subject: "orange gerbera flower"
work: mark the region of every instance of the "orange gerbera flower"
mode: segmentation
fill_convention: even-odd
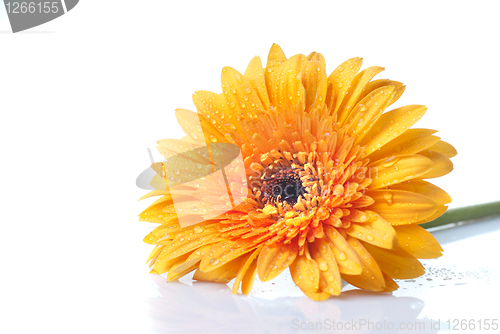
[[[405,88],[399,81],[371,79],[384,68],[371,67],[359,72],[362,60],[356,57],[343,63],[327,77],[324,56],[314,52],[307,57],[300,54],[287,59],[278,45],[272,45],[266,68],[262,68],[260,57],[254,57],[243,75],[228,66],[222,70],[222,94],[199,91],[192,96],[199,114],[182,109],[177,111],[178,122],[188,136],[180,140],[166,139],[158,142],[160,151],[166,158],[179,157],[172,168],[166,162],[153,165],[170,187],[152,192],[144,197],[162,196],[140,215],[141,220],[161,224],[144,239],[155,246],[148,260],[155,275],[168,272],[167,280],[175,280],[194,270],[193,279],[227,283],[234,278],[233,293],[249,293],[256,275],[263,281],[271,280],[288,268],[295,283],[310,299],[321,300],[341,293],[341,279],[359,288],[375,291],[393,291],[398,287],[393,279],[408,279],[423,275],[424,269],[417,258],[435,258],[441,256],[442,249],[436,240],[418,224],[430,221],[442,215],[452,199],[445,191],[424,180],[445,175],[454,168],[449,158],[456,154],[455,148],[434,135],[436,131],[410,128],[426,112],[426,107],[419,105],[404,106],[384,113],[385,109],[398,100]],[[229,169],[224,176],[225,186],[199,171],[215,172],[217,155]],[[239,149],[235,154],[219,154],[214,149],[214,143],[228,143]],[[230,160],[240,153],[242,165],[233,166]],[[181,184],[179,177],[189,178],[193,182]],[[202,148],[208,145],[212,151],[204,154]]]

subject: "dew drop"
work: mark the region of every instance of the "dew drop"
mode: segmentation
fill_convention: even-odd
[[[197,226],[196,226],[193,231],[194,231],[194,233],[198,234],[203,232],[204,231],[201,227]]]
[[[347,256],[345,252],[343,251],[339,253],[338,258],[340,261],[344,261],[347,260]]]
[[[375,238],[371,235],[369,235],[365,238],[369,241],[373,241],[374,239]]]

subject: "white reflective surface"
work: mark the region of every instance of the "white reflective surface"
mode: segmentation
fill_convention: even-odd
[[[264,283],[257,281],[250,296],[233,295],[227,285],[192,281],[185,277],[179,283],[168,283],[162,276],[152,276],[144,281],[150,288],[145,298],[151,333],[168,333],[172,332],[193,333],[235,333],[333,332],[336,327],[335,333],[368,333],[373,332],[414,333],[436,333],[449,330],[448,319],[453,328],[453,320],[473,319],[477,330],[477,320],[499,318],[498,299],[499,295],[500,269],[497,257],[500,234],[500,218],[434,232],[446,252],[441,258],[423,261],[427,274],[412,280],[399,280],[400,289],[391,294],[363,292],[348,285],[344,286],[342,295],[323,302],[311,301],[296,288],[288,275],[282,275],[273,281]]]

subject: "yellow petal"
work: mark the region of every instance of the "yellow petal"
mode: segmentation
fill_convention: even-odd
[[[258,259],[257,265],[259,277],[261,281],[267,281],[272,279],[279,275],[284,270],[294,261],[298,251],[298,244],[294,242],[286,244],[283,242],[279,242],[271,245],[267,245],[263,247]]]
[[[206,118],[216,122],[212,124],[223,134],[229,133],[229,128],[224,124],[227,124],[229,118],[227,117],[230,113],[227,108],[228,106],[225,99],[224,94],[217,94],[212,92],[206,91],[197,91],[193,94],[192,99],[198,112]],[[196,140],[196,138],[192,137],[192,134],[189,134],[191,138]],[[196,136],[200,135],[195,133],[195,137]]]
[[[350,86],[352,81],[358,72],[361,67],[362,63],[362,58],[353,58],[344,62],[340,65],[332,72],[328,78],[328,82],[332,85],[333,92],[336,97],[336,104],[334,108],[333,108],[336,112],[340,106]]]
[[[443,176],[449,173],[453,170],[453,164],[450,159],[445,156],[445,155],[441,153],[428,150],[426,150],[419,153],[421,155],[426,157],[430,159],[434,164],[433,168],[424,175],[421,176],[421,178],[434,178],[438,177]]]
[[[424,267],[421,264],[415,257],[401,248],[397,248],[396,250],[389,250],[370,245],[365,243],[364,245],[367,251],[374,257],[382,271],[390,277],[396,279],[409,279],[421,276],[425,271]]]
[[[444,205],[452,202],[452,200],[448,193],[447,193],[442,189],[426,181],[422,180],[412,180],[393,185],[389,188],[392,190],[401,190],[413,192],[426,196],[439,205]]]
[[[243,277],[241,285],[242,287],[242,293],[246,295],[250,292],[254,282],[257,274],[257,261],[253,261],[252,260],[248,268]]]
[[[448,143],[443,141],[440,141],[435,144],[429,148],[430,151],[434,151],[442,154],[449,158],[453,157],[457,155],[457,151],[456,150],[452,145]]]
[[[252,264],[254,264],[253,268],[254,268],[253,276],[255,276],[256,270],[256,259],[260,252],[262,248],[259,248],[254,251],[250,253],[245,254],[242,258],[242,264],[239,270],[234,283],[232,289],[233,294],[237,294],[240,284],[244,278],[247,273],[252,277],[252,272],[249,270]],[[251,282],[247,283],[248,291],[242,288],[242,292],[247,295],[253,283],[253,277]]]
[[[316,291],[318,292],[311,292],[303,291],[305,295],[315,301],[323,301],[327,299],[331,296],[330,294],[321,290]]]
[[[270,105],[264,74],[264,69],[263,69],[260,57],[256,56],[250,62],[244,74],[252,85],[254,89],[257,93],[265,109],[268,110]]]
[[[392,156],[414,154],[429,148],[440,140],[440,138],[436,136],[431,135],[437,131],[425,129],[410,129],[405,132],[368,156],[371,161],[375,161]]]
[[[362,270],[361,275],[349,275],[343,274],[342,278],[349,283],[359,288],[374,291],[382,291],[385,287],[385,281],[382,273],[376,261],[361,243],[361,242],[354,238],[349,236],[347,240],[352,248],[356,253],[361,262]]]
[[[180,126],[187,135],[194,133],[198,133],[199,135],[197,142],[201,145],[205,145],[212,142],[222,142],[227,143],[228,141],[220,131],[210,122],[206,118],[200,114],[184,109],[176,109],[176,117]]]
[[[345,121],[349,119],[352,109],[358,104],[360,95],[368,82],[377,74],[384,70],[384,67],[375,66],[374,67],[370,67],[364,70],[354,77],[348,90],[346,95],[343,100],[338,112],[338,119],[340,124],[344,124]]]
[[[389,104],[390,105],[397,101],[403,93],[406,87],[400,82],[395,81],[386,79],[379,79],[372,81],[368,82],[364,90],[360,95],[358,99],[362,99],[373,91],[381,87],[388,86],[394,86],[394,93]]]
[[[311,60],[307,62],[304,69],[303,84],[305,88],[305,101],[306,111],[314,108],[325,103],[328,82],[326,74],[326,64],[324,58],[321,54],[313,53],[307,57],[311,57]]]
[[[235,241],[231,240],[224,240],[217,243],[203,258],[200,264],[200,270],[207,272],[214,270],[228,262],[254,249],[259,246],[259,244],[253,243],[253,239],[249,238],[250,239],[239,239]]]
[[[275,106],[279,110],[285,110],[291,108],[295,108],[299,110],[304,110],[304,88],[302,82],[302,77],[307,60],[305,56],[300,54],[292,57],[280,65],[276,70],[269,74],[271,84],[267,86],[271,105]]]
[[[177,216],[174,214],[166,214],[162,209],[174,203],[170,194],[162,197],[153,203],[145,210],[139,215],[139,221],[143,221],[157,223],[164,223],[168,221],[174,223],[173,220],[177,220]]]
[[[375,120],[377,120],[388,105],[390,101],[394,87],[395,86],[387,86],[375,90],[358,103],[351,113],[344,126],[348,129],[347,134],[356,139],[355,144],[361,140],[371,127]]]
[[[334,255],[327,242],[323,239],[317,239],[312,243],[310,243],[311,256],[313,260],[315,260],[319,268],[319,290],[327,293],[331,295],[339,295],[341,291],[341,279],[339,269]]]
[[[222,71],[221,80],[223,93],[229,106],[229,109],[233,115],[242,115],[240,116],[254,115],[259,112],[263,112],[264,108],[257,93],[248,79],[233,68],[229,67],[224,67]]]
[[[437,204],[426,196],[407,191],[397,190],[382,190],[367,191],[367,195],[373,198],[376,202],[367,209],[374,211],[392,225],[398,225],[414,223],[431,216],[437,211]]]
[[[184,258],[178,258],[173,260],[175,261],[173,264],[167,275],[167,281],[175,281],[186,275],[197,268],[198,267],[194,264],[190,266],[184,266],[185,260]]]
[[[367,213],[372,221],[363,223],[352,223],[349,228],[344,231],[348,234],[353,237],[383,248],[394,249],[398,246],[398,240],[394,228],[380,216],[374,212],[367,212]]]
[[[437,211],[432,215],[423,219],[421,219],[415,223],[420,224],[432,221],[438,218],[444,214],[447,211],[448,207],[443,205],[438,205],[437,207]]]
[[[433,168],[434,164],[432,160],[424,156],[423,155],[412,155],[396,156],[380,160],[370,164],[367,173],[368,177],[372,178],[373,182],[369,185],[368,189],[377,189],[385,187],[405,181],[423,176]]]
[[[385,281],[385,288],[381,291],[384,292],[391,292],[397,290],[399,287],[397,283],[390,277],[384,273],[383,272],[383,276]]]
[[[339,269],[340,273],[345,274],[353,275],[357,275],[361,274],[362,270],[361,264],[356,254],[356,253],[345,239],[334,227],[328,226],[324,226],[324,231],[328,239],[328,243],[336,259]]]
[[[394,226],[400,243],[400,247],[415,257],[423,259],[433,259],[441,256],[443,250],[435,238],[423,228],[415,224]]]
[[[162,249],[153,265],[153,267],[150,273],[155,274],[162,274],[170,270],[171,269],[173,265],[177,265],[183,262],[187,259],[190,254],[188,253],[182,255],[178,257],[169,259],[165,259],[164,253],[165,254],[169,254],[163,249]]]
[[[141,197],[139,200],[142,200],[148,198],[157,196],[161,196],[170,195],[170,191],[167,189],[163,190],[154,190]]]
[[[268,55],[266,67],[267,72],[271,72],[277,68],[280,64],[286,61],[286,58],[284,53],[280,47],[276,44],[274,43],[271,48]]]
[[[304,254],[297,256],[294,262],[289,267],[292,279],[295,283],[302,291],[307,292],[316,292],[319,287],[319,268],[317,262],[312,259],[307,259],[306,252]]]
[[[178,272],[182,272],[200,262],[203,257],[205,254],[213,245],[209,245],[201,247],[200,248],[192,252],[189,256],[183,263],[178,265],[174,268],[172,268],[173,271]]]
[[[417,105],[410,105],[395,109],[383,114],[366,135],[360,143],[360,145],[365,146],[364,156],[367,156],[387,143],[395,138],[408,129],[424,115],[427,109],[425,106]]]
[[[233,260],[228,262],[223,265],[215,269],[208,272],[201,271],[199,267],[194,274],[193,277],[194,280],[216,282],[223,283],[227,283],[236,277],[242,263],[242,258],[237,258]]]

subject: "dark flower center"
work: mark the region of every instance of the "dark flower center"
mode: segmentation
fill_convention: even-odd
[[[285,170],[282,170],[272,175],[264,180],[262,190],[264,202],[274,202],[278,201],[282,202],[286,202],[290,205],[294,205],[296,203],[299,196],[304,194],[305,190],[299,176],[293,169],[289,169]]]

